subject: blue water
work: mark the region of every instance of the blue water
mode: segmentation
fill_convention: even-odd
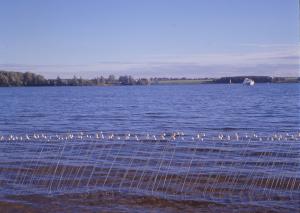
[[[150,132],[159,133],[165,131],[173,131],[180,130],[185,132],[206,131],[240,130],[266,132],[291,131],[299,130],[300,103],[299,94],[300,84],[258,84],[253,87],[238,85],[191,85],[169,86],[99,87],[54,87],[0,88],[0,134],[11,134],[41,132],[92,131],[143,132]]]
[[[16,209],[21,211],[54,212],[176,212],[180,211],[191,212],[277,212],[296,212],[300,210],[300,155],[300,84],[257,84],[252,87],[237,84],[225,85],[206,84],[208,85],[191,85],[100,87],[48,87],[0,88],[0,208],[12,213]],[[200,138],[196,137],[200,131]]]

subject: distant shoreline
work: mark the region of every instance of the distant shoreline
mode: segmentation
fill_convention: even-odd
[[[21,73],[23,72],[4,71],[0,71],[0,87],[11,87],[54,86],[108,86],[141,85],[169,85],[192,84],[233,84],[237,83],[238,84],[242,83],[245,78],[253,79],[257,83],[300,83],[300,77],[281,77],[259,76],[237,76],[214,78],[160,78],[156,77],[152,78],[142,78],[136,79],[129,75],[119,76],[117,79],[113,74],[106,78],[102,76],[91,79],[85,79],[74,77],[70,79],[61,79],[59,76],[55,79],[47,79],[40,75],[29,72]]]

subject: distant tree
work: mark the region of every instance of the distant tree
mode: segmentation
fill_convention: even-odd
[[[34,86],[42,86],[47,84],[47,82],[45,78],[43,76],[39,75],[35,75],[34,78]]]
[[[102,81],[102,79],[98,77],[94,79],[93,79],[91,83],[94,85],[98,85],[97,86],[104,84],[106,82]]]
[[[83,86],[84,81],[83,80],[81,76],[80,77],[78,81],[78,85],[80,86]]]
[[[81,77],[79,79],[75,76],[70,79],[61,79],[58,75],[56,79],[45,79],[42,75],[38,75],[30,72],[26,72],[24,73],[18,72],[0,71],[0,86],[47,86],[45,85],[52,86],[80,86],[103,85],[107,84],[112,85],[136,85],[134,84],[144,85],[149,84],[149,79],[143,79],[135,80],[131,75],[120,76],[117,81],[114,75],[110,75],[106,80],[103,76],[88,80]]]
[[[2,73],[0,73],[0,86],[6,86],[4,87],[10,86],[9,81],[7,76]]]
[[[70,80],[70,85],[73,86],[78,86],[79,82],[78,84],[78,80],[76,76],[74,75],[71,81]]]
[[[63,82],[61,78],[58,76],[57,76],[56,80],[56,84],[54,85],[59,86],[63,86]]]
[[[25,74],[24,72],[24,76],[23,85],[26,86],[33,86],[34,84],[34,79],[33,81],[34,76],[33,78],[33,73],[26,72]]]
[[[101,84],[105,84],[105,79],[102,75],[100,78],[100,82]]]
[[[48,83],[46,79],[42,76],[27,72],[26,73],[16,72],[0,71],[0,86],[40,86],[47,85]]]
[[[116,80],[114,75],[109,75],[108,80],[107,78],[107,83],[110,84],[114,84]]]
[[[136,84],[139,85],[148,85],[150,83],[148,79],[144,78],[140,79],[138,79]]]
[[[135,79],[131,76],[124,75],[126,76],[120,76],[119,79],[119,83],[122,85],[132,85],[136,84],[136,83]]]
[[[120,81],[118,82],[122,85],[128,85],[128,76],[120,76],[118,81]]]
[[[129,83],[128,81],[129,84],[127,85],[135,85],[136,83],[135,79],[131,76],[129,76],[128,79]]]

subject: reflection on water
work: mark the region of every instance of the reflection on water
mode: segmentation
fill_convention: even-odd
[[[295,211],[299,210],[300,185],[299,162],[300,133],[289,133],[265,135],[249,134],[220,134],[216,135],[204,133],[189,135],[178,133],[156,135],[122,134],[117,135],[98,133],[85,134],[81,133],[73,134],[69,133],[49,135],[40,134],[2,137],[0,145],[1,151],[0,175],[1,193],[3,199],[18,200],[38,200],[48,198],[54,202],[61,202],[67,204],[72,210],[78,203],[71,200],[85,200],[89,203],[103,207],[103,200],[116,202],[116,210],[130,204],[132,199],[140,201],[131,208],[148,207],[143,204],[155,202],[176,207],[171,203],[178,202],[194,211],[200,206],[212,205],[223,207],[227,205],[238,209],[242,209],[251,204],[250,209],[272,209],[276,211]],[[83,208],[88,208],[90,204],[85,204]]]

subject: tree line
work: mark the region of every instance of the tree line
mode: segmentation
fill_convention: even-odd
[[[300,83],[300,77],[281,77],[259,76],[236,76],[232,77],[210,78],[155,78],[157,77],[148,79],[144,78],[135,79],[129,75],[119,76],[117,79],[114,75],[110,75],[106,78],[102,76],[92,79],[84,79],[80,77],[78,79],[75,75],[72,79],[63,79],[59,77],[55,79],[45,79],[42,75],[36,74],[29,72],[24,73],[20,72],[0,71],[0,87],[21,86],[94,86],[117,85],[138,85],[159,84],[160,82],[181,80],[185,80],[185,83],[189,84],[189,80],[205,80],[204,83],[221,83],[225,84],[232,83],[242,83],[246,77],[252,79],[257,83]]]
[[[74,77],[70,79],[63,79],[59,77],[55,79],[46,79],[41,75],[36,74],[29,72],[24,73],[20,72],[0,71],[0,86],[4,87],[15,86],[94,86],[117,85],[145,85],[149,84],[149,80],[145,78],[135,79],[132,76],[128,75],[121,76],[117,79],[114,75],[110,75],[106,78],[102,76],[92,79],[86,79]]]
[[[235,76],[233,77],[224,77],[218,78],[213,80],[214,83],[220,83],[224,84],[233,83],[243,83],[244,79],[247,78],[251,79],[255,81],[255,83],[299,83],[300,81],[300,77],[279,77],[261,76]]]

